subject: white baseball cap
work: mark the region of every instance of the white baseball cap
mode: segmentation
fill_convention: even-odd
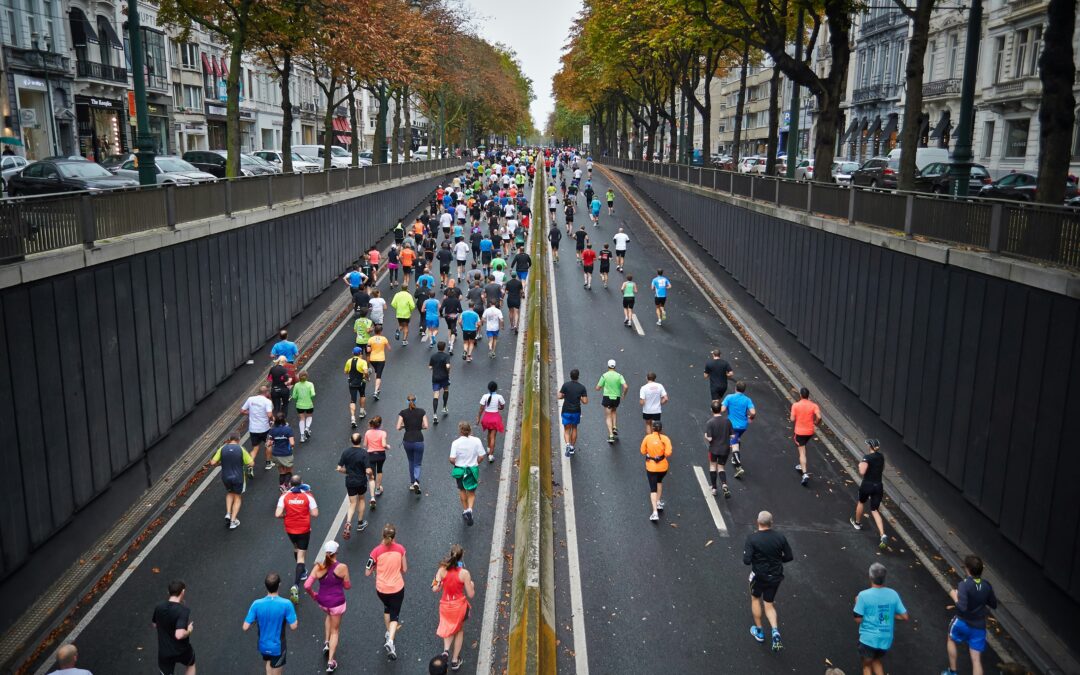
[[[608,368],[615,368],[616,366],[616,362],[614,359],[610,359],[607,363]]]
[[[331,540],[326,543],[324,548],[326,553],[330,555],[336,554],[339,548],[339,544],[335,541]]]

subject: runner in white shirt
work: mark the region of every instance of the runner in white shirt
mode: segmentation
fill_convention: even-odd
[[[556,213],[559,201],[558,196],[553,194],[548,197],[548,204],[550,220],[553,225],[556,221]]]
[[[488,392],[480,400],[480,406],[477,416],[477,422],[487,434],[487,451],[489,463],[494,462],[494,449],[496,445],[497,434],[505,431],[501,412],[506,407],[506,401],[497,391],[497,384],[494,380],[488,383]]]
[[[456,217],[459,223],[464,223],[466,219],[467,215],[468,209],[463,201],[459,201],[456,207]]]
[[[263,384],[257,394],[248,398],[243,405],[241,412],[248,417],[248,430],[251,443],[251,454],[253,459],[257,456],[257,452],[260,445],[264,447],[267,470],[274,469],[274,464],[271,457],[271,446],[267,441],[268,433],[271,427],[273,419],[273,404],[269,396],[269,387]],[[249,477],[253,474],[253,467],[248,468]]]
[[[465,270],[468,260],[471,254],[471,246],[467,241],[461,240],[454,245],[454,253],[457,264],[457,278],[459,282],[464,278]]]
[[[443,211],[439,218],[440,227],[444,232],[448,231],[452,228],[453,220],[453,215],[448,211]]]
[[[515,208],[513,204],[508,202],[504,208],[504,217],[508,219],[514,217],[515,213]]]
[[[656,376],[655,372],[648,372],[647,377],[647,383],[640,388],[639,395],[639,401],[642,408],[642,415],[645,426],[645,435],[652,433],[652,422],[661,420],[662,405],[667,403],[669,399],[666,390],[662,384],[656,382]]]
[[[467,422],[461,421],[458,426],[459,437],[453,441],[449,455],[450,463],[454,468],[452,474],[458,484],[459,496],[463,510],[462,516],[468,526],[473,525],[473,510],[475,499],[475,491],[478,483],[479,471],[479,462],[485,456],[482,440],[472,435],[472,426]]]
[[[573,173],[575,179],[580,179],[582,175],[582,172],[580,168],[575,168],[574,173],[574,175]]]
[[[369,302],[370,307],[369,316],[374,325],[382,325],[384,321],[385,311],[388,302],[382,297],[380,290],[376,288],[372,292],[372,296]]]
[[[501,310],[496,305],[490,305],[481,316],[485,324],[485,329],[488,340],[489,354],[489,358],[494,359],[497,342],[504,319]]]
[[[625,232],[623,228],[619,228],[618,232],[614,235],[613,239],[615,244],[615,250],[617,269],[620,273],[624,271],[624,261],[628,242],[630,238]]]

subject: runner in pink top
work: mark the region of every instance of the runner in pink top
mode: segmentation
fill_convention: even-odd
[[[382,486],[383,466],[386,459],[387,443],[387,433],[382,428],[382,416],[375,416],[369,422],[369,427],[364,436],[364,444],[367,449],[368,466],[372,471],[368,486],[370,494],[369,505],[373,511],[377,505],[376,499],[383,493]]]
[[[337,562],[336,556],[339,546],[336,541],[328,541],[324,547],[325,557],[324,563],[316,564],[304,584],[305,590],[327,615],[324,624],[324,654],[327,659],[327,672],[332,672],[338,667],[335,657],[340,637],[340,626],[342,617],[346,610],[345,590],[352,588],[347,565]],[[313,593],[312,588],[317,581],[319,585],[318,591]]]
[[[396,528],[388,522],[383,528],[381,544],[373,549],[368,560],[365,575],[370,576],[375,573],[377,594],[384,606],[384,621],[386,628],[386,641],[384,647],[388,657],[395,661],[397,657],[394,641],[399,625],[399,616],[404,596],[404,575],[407,571],[406,549],[396,542]]]

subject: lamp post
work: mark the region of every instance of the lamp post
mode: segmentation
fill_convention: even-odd
[[[960,120],[958,124],[953,154],[953,161],[950,167],[952,191],[953,196],[964,197],[968,196],[973,153],[972,143],[974,120],[974,94],[978,64],[978,53],[981,34],[982,0],[972,0],[967,30],[963,76],[961,88]]]
[[[48,109],[47,114],[47,122],[50,134],[53,154],[59,157],[59,133],[56,120],[50,77],[50,69],[47,59],[47,54],[50,50],[49,34],[43,34],[44,50],[38,47],[39,35],[35,31],[31,36],[31,44],[34,52],[40,60],[44,74]]]
[[[146,78],[144,70],[144,54],[137,0],[128,0],[128,31],[131,50],[132,76],[136,109],[137,136],[136,140],[137,156],[136,160],[140,185],[147,186],[157,184],[155,138],[149,133],[148,113],[146,95]]]

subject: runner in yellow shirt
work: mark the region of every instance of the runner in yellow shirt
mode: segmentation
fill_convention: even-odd
[[[388,339],[382,335],[382,326],[374,326],[374,335],[370,338],[368,346],[370,354],[369,358],[371,368],[374,369],[376,375],[375,384],[375,390],[373,396],[375,400],[379,400],[381,388],[381,382],[383,371],[386,361],[386,353],[390,348],[390,344]]]
[[[403,347],[408,345],[409,324],[412,313],[416,308],[416,301],[404,285],[394,296],[391,301],[391,306],[394,310],[398,323],[398,328],[395,332],[395,339],[401,339]]]

